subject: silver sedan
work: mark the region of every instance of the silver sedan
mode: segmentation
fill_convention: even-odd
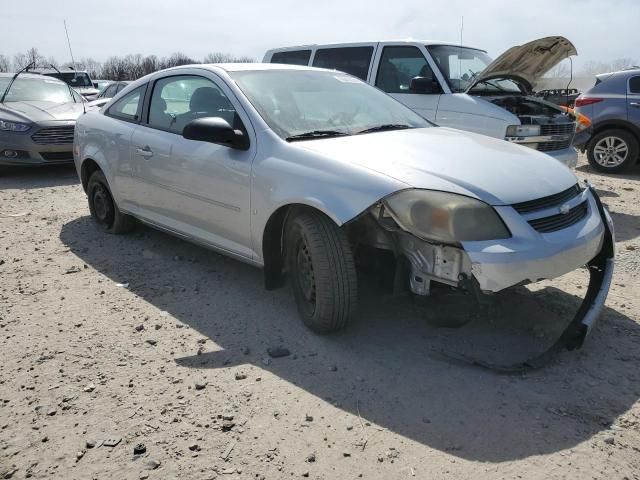
[[[267,289],[280,287],[288,275],[302,320],[317,333],[343,328],[355,315],[357,306],[356,258],[391,257],[382,273],[417,295],[430,295],[434,283],[476,292],[480,296],[516,285],[556,277],[588,264],[592,276],[586,298],[563,341],[567,347],[579,347],[598,316],[606,298],[613,268],[613,231],[609,217],[592,188],[581,185],[569,169],[545,154],[492,138],[434,126],[392,98],[352,76],[334,71],[282,65],[231,64],[176,67],[149,75],[128,86],[101,110],[87,113],[77,123],[74,152],[76,167],[87,195],[92,216],[105,231],[116,234],[130,230],[135,219],[263,268]]]
[[[64,82],[57,79],[40,75],[21,73],[13,80],[14,74],[0,73],[0,165],[14,165],[23,166],[73,162],[72,146],[73,142],[73,134],[77,117],[86,110],[83,98]]]

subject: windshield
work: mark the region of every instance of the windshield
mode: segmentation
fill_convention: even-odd
[[[93,87],[93,84],[88,74],[83,72],[57,72],[53,73],[48,73],[45,75],[57,78],[64,81],[73,87]]]
[[[100,80],[96,82],[97,84],[97,88],[99,92],[102,92],[106,87],[112,83],[111,81],[100,81]]]
[[[37,101],[42,101],[58,103],[63,103],[77,101],[67,84],[54,79],[25,77],[18,76],[15,80],[5,98],[4,102]],[[0,97],[1,97],[11,80],[8,76],[0,79]]]
[[[473,81],[493,60],[483,51],[476,49],[447,45],[426,46],[453,92],[458,93],[465,92]],[[480,90],[486,93],[497,92],[508,92],[517,93],[521,92],[518,84],[508,79],[489,79],[481,82],[474,87],[474,91]]]
[[[304,71],[300,70],[230,71],[231,76],[272,130],[285,139],[310,132],[333,132],[350,135],[373,129],[414,128],[428,127],[429,123],[406,107],[377,89],[352,76],[338,72]]]

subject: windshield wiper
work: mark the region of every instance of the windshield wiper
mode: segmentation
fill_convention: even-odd
[[[403,124],[385,124],[365,129],[356,133],[361,134],[386,131],[399,130],[413,128],[409,125]]]
[[[286,138],[286,141],[294,141],[310,139],[319,138],[326,138],[349,135],[349,133],[343,131],[329,130],[314,130],[312,131],[306,132],[290,136]]]

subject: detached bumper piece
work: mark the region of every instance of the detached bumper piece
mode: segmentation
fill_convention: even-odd
[[[586,294],[574,317],[567,327],[550,348],[537,356],[519,363],[508,365],[500,365],[494,364],[459,354],[451,354],[447,352],[437,352],[447,358],[505,373],[515,373],[528,370],[541,368],[549,364],[557,354],[564,350],[574,350],[582,347],[586,338],[592,331],[597,321],[601,316],[611,283],[614,269],[615,243],[613,225],[611,218],[604,208],[593,187],[589,187],[594,197],[605,228],[605,232],[602,247],[598,254],[586,264],[590,275]]]

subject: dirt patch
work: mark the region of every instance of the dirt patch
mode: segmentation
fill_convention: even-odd
[[[441,350],[470,353],[490,360],[515,358],[549,344],[582,298],[586,286],[579,271],[528,290],[517,290],[503,301],[497,314],[453,330],[434,327],[433,318],[448,312],[434,302],[417,305],[408,298],[388,298],[373,289],[364,289],[360,320],[345,332],[329,336],[314,336],[299,322],[290,290],[264,291],[261,271],[142,226],[129,236],[103,235],[89,219],[86,200],[72,168],[9,171],[0,181],[0,478],[251,479],[313,478],[332,479],[367,478],[640,478],[640,280],[640,171],[624,176],[606,176],[592,172],[583,160],[577,174],[592,181],[613,214],[618,241],[617,269],[604,316],[582,351],[562,353],[549,367],[523,375],[504,375],[473,367],[436,355]],[[284,347],[290,355],[269,355]]]

